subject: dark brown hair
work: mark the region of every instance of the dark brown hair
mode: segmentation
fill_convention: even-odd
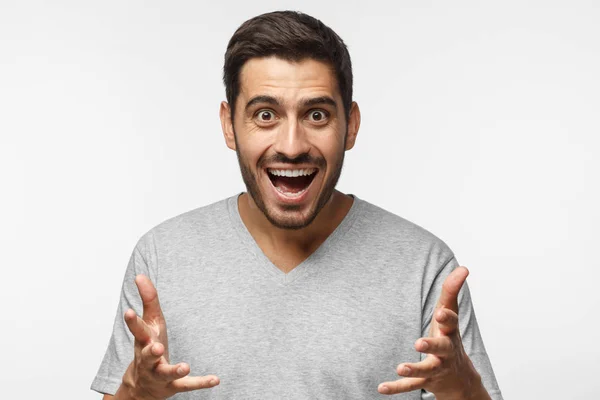
[[[246,21],[238,28],[229,41],[225,55],[223,74],[227,100],[230,105],[233,119],[235,105],[240,89],[239,75],[242,67],[249,59],[273,56],[289,61],[297,62],[308,58],[327,63],[332,67],[337,80],[339,90],[342,98],[345,115],[348,122],[352,98],[353,79],[350,55],[342,39],[330,28],[317,19],[304,13],[293,11],[277,11],[260,15]]]

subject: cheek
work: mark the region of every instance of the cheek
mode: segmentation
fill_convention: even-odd
[[[333,160],[336,160],[340,157],[340,153],[344,151],[344,141],[342,136],[336,134],[332,134],[325,137],[322,136],[314,139],[313,144],[315,149],[330,165]]]
[[[260,159],[265,157],[267,153],[269,147],[268,143],[262,141],[258,142],[255,140],[242,140],[238,139],[238,149],[246,163],[252,168],[255,168],[257,164]]]

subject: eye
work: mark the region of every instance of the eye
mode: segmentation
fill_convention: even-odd
[[[310,110],[308,114],[308,119],[312,122],[320,123],[328,119],[329,113],[323,110],[319,110],[315,109],[316,110]]]
[[[261,122],[270,122],[274,120],[275,120],[275,114],[273,111],[269,110],[261,110],[256,113],[256,118]]]

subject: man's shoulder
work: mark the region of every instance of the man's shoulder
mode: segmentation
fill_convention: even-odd
[[[206,235],[210,235],[228,225],[229,213],[230,213],[229,206],[232,196],[209,204],[197,207],[169,218],[159,223],[150,229],[140,238],[139,242],[162,240],[176,240],[189,238],[198,234]]]
[[[404,248],[420,249],[426,251],[435,248],[442,252],[451,254],[452,252],[449,247],[443,240],[427,229],[420,225],[397,214],[365,200],[361,200],[363,204],[358,230],[364,237],[369,237],[380,243],[402,244]]]

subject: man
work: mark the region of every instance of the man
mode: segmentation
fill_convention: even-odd
[[[105,399],[286,399],[370,399],[401,393],[400,399],[502,399],[481,338],[465,281],[467,273],[444,242],[420,227],[356,197],[334,190],[341,172],[345,152],[354,146],[360,123],[359,105],[352,101],[352,75],[350,57],[342,40],[320,21],[299,12],[275,12],[259,16],[243,23],[230,40],[225,57],[224,73],[227,101],[221,104],[220,115],[226,146],[236,151],[247,192],[169,219],[151,230],[138,241],[127,268],[112,338],[92,389],[105,394]]]

